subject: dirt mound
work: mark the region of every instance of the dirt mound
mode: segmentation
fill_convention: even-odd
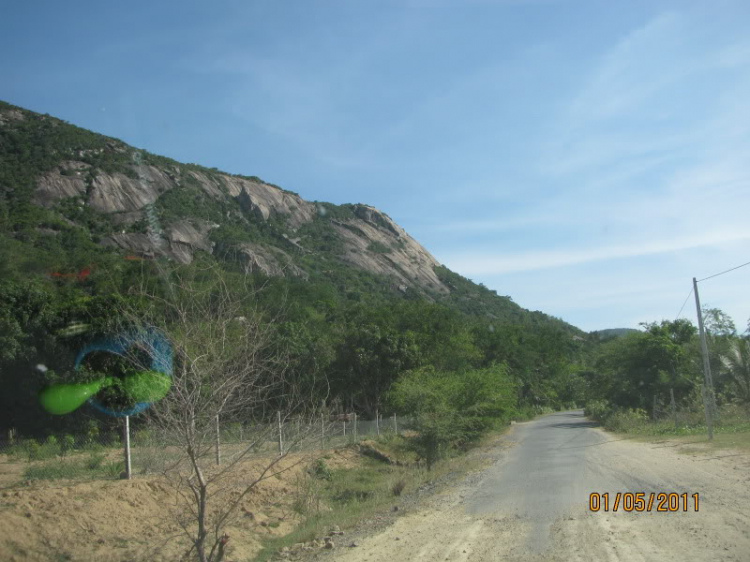
[[[47,562],[51,560],[102,561],[123,561],[145,560],[157,562],[179,560],[189,547],[175,516],[185,505],[170,482],[159,476],[147,476],[128,481],[56,482],[4,489],[0,494],[0,559],[9,562]],[[263,481],[242,500],[234,520],[227,530],[230,538],[229,560],[242,560],[252,557],[260,548],[260,541],[264,536],[287,534],[297,523],[297,516],[291,507],[296,483],[307,466],[290,456],[279,465],[285,471]],[[259,464],[249,460],[238,473],[237,481],[230,482],[238,494],[247,482],[257,476]]]

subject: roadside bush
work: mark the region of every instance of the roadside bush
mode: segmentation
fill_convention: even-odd
[[[406,483],[404,479],[400,479],[392,484],[391,489],[393,496],[400,496],[406,486]]]
[[[100,428],[98,422],[95,420],[88,420],[86,431],[86,438],[87,444],[91,444],[96,442],[99,440],[100,432]]]
[[[515,388],[508,376],[504,365],[495,365],[485,369],[457,372],[437,372],[430,367],[408,372],[394,385],[390,394],[390,400],[398,411],[409,415],[413,420],[409,427],[417,433],[407,439],[407,444],[430,469],[436,461],[444,457],[451,448],[465,449],[480,439],[482,435],[504,423],[515,413]]]
[[[297,478],[294,497],[292,504],[294,511],[304,516],[314,516],[319,514],[321,509],[321,499],[324,484],[320,480],[302,475]]]
[[[624,433],[637,431],[649,423],[648,413],[641,409],[631,409],[616,412],[608,416],[604,424],[605,428],[611,431]]]
[[[317,459],[313,465],[311,471],[314,476],[319,479],[330,481],[332,479],[332,475],[331,471],[328,467],[323,459]]]
[[[60,454],[60,446],[57,440],[54,436],[50,436],[42,445],[36,439],[29,439],[25,440],[20,444],[20,448],[23,452],[28,462],[44,460],[54,458]],[[19,454],[19,450],[14,450],[12,454]]]
[[[67,434],[63,436],[63,437],[60,443],[60,456],[64,458],[69,453],[74,450],[75,446],[75,437],[71,435]]]
[[[90,470],[95,470],[102,466],[106,458],[106,454],[102,452],[96,451],[90,451],[87,457],[84,462],[86,468]]]
[[[610,404],[605,400],[589,400],[584,409],[585,416],[603,424],[612,412]]]

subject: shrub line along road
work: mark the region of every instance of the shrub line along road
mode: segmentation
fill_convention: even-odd
[[[675,443],[641,443],[607,434],[585,418],[580,410],[554,414],[514,426],[502,445],[492,448],[492,465],[426,501],[421,508],[398,518],[392,526],[359,540],[356,548],[338,548],[324,558],[349,562],[472,561],[684,561],[750,561],[750,455],[680,454]],[[695,511],[691,498],[688,511],[656,513],[656,501],[651,512],[625,512],[621,503],[617,512],[589,511],[589,494],[609,492],[613,501],[617,492],[653,492],[700,493],[699,512]]]

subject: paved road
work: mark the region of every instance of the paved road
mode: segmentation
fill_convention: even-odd
[[[728,453],[681,454],[674,442],[642,444],[606,433],[585,419],[581,410],[549,415],[531,422],[516,425],[507,438],[515,444],[496,448],[494,462],[484,471],[431,500],[422,509],[398,519],[389,529],[362,539],[357,547],[333,552],[333,559],[355,562],[468,561],[486,562],[500,560],[551,562],[603,560],[608,561],[725,561],[750,562],[750,457]],[[661,513],[590,512],[588,500],[590,492],[654,492],[701,493],[698,513],[691,507],[687,512]]]
[[[608,440],[607,434],[592,429],[598,425],[586,419],[581,410],[550,415],[515,428],[513,438],[519,444],[508,451],[509,458],[505,462],[497,463],[488,470],[484,480],[475,493],[468,498],[467,512],[478,515],[498,513],[533,522],[530,547],[535,550],[542,550],[547,547],[551,525],[559,518],[579,508],[592,491],[616,490],[621,491],[640,491],[641,484],[618,472],[603,472],[592,454],[591,447],[600,446]]]

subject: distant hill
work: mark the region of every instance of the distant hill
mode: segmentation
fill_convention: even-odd
[[[0,236],[5,238],[6,251],[23,260],[63,242],[71,254],[83,254],[89,259],[103,253],[140,258],[166,257],[187,265],[203,253],[246,271],[271,276],[281,275],[333,284],[340,293],[354,300],[377,298],[427,299],[493,322],[556,326],[577,335],[583,332],[557,318],[523,309],[512,301],[443,267],[431,254],[385,213],[367,204],[336,205],[308,200],[254,176],[233,175],[194,164],[186,164],[131,147],[119,140],[88,131],[51,117],[0,102]],[[65,252],[52,252],[59,262]]]
[[[600,340],[608,339],[616,337],[622,337],[632,333],[637,333],[640,331],[636,329],[626,328],[616,328],[612,329],[607,329],[596,331],[590,333],[598,336]]]

